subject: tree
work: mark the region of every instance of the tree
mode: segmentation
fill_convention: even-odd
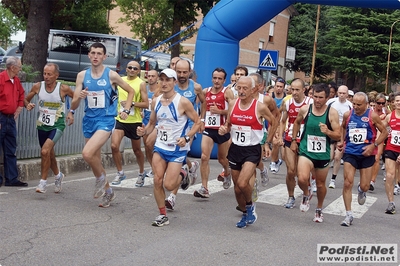
[[[203,15],[206,15],[216,1],[206,0],[160,0],[156,1],[150,0],[116,0],[117,4],[126,16],[119,21],[125,22],[130,26],[134,36],[143,42],[143,47],[148,49],[161,42],[173,35],[180,32],[182,27],[186,27],[196,21],[197,14],[201,11]],[[179,56],[180,52],[180,45],[174,45],[179,43],[182,37],[193,34],[197,29],[191,28],[181,34],[179,34],[165,42],[164,49],[168,47],[172,44],[172,56]]]
[[[292,18],[289,26],[288,41],[288,45],[296,48],[296,56],[295,61],[287,64],[290,70],[295,71],[302,71],[308,74],[311,73],[312,59],[317,12],[317,5],[309,4],[295,4],[294,6],[299,14]],[[329,7],[327,6],[321,6],[321,13],[319,22],[317,50],[314,74],[315,77],[323,78],[332,73],[333,69],[331,66],[323,64],[321,57],[325,52],[327,24],[326,19],[326,14]]]
[[[24,25],[20,23],[19,19],[16,18],[9,9],[3,7],[2,3],[0,1],[0,18],[1,16],[0,25],[0,39],[4,46],[6,47],[8,46],[11,35],[16,33],[20,30],[24,29]]]
[[[24,23],[26,23],[26,41],[24,48],[22,60],[24,64],[32,65],[34,71],[38,71],[42,74],[43,68],[46,63],[48,44],[48,38],[50,27],[61,29],[66,28],[76,30],[91,31],[102,33],[107,33],[111,30],[108,25],[106,17],[107,13],[107,8],[113,7],[112,0],[104,0],[100,1],[96,0],[2,0],[2,4]],[[41,80],[40,74],[36,80]]]
[[[348,86],[364,89],[368,78],[380,82],[385,80],[390,29],[392,23],[400,17],[400,11],[396,10],[358,8],[332,7],[328,12],[329,23],[330,29],[327,33],[328,42],[326,47],[328,52],[324,59],[324,63],[331,65],[336,69],[346,74],[348,78]],[[393,38],[390,76],[391,80],[397,81],[400,74],[400,65],[398,61],[400,58],[400,45],[396,44],[400,41],[400,36],[394,33]]]

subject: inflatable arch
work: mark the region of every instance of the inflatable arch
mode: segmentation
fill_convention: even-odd
[[[222,0],[206,15],[198,32],[195,51],[195,70],[198,77],[198,81],[203,87],[207,87],[211,85],[211,71],[217,67],[221,67],[227,70],[228,73],[237,66],[239,59],[239,41],[269,21],[280,12],[291,5],[298,2],[300,3],[317,4],[352,7],[377,8],[400,9],[400,0],[303,0],[299,1],[293,0]],[[202,154],[198,149],[200,146],[200,138],[193,142],[191,154],[196,157]],[[216,158],[215,147],[211,158]],[[227,77],[227,82],[229,81],[229,77]]]

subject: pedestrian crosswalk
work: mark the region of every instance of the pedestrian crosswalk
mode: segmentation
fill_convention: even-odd
[[[261,190],[259,194],[257,204],[262,203],[280,206],[283,206],[288,197],[286,184],[279,184],[272,187],[263,189],[263,187],[260,187]],[[354,218],[361,218],[376,201],[378,198],[368,195],[364,205],[359,205],[357,201],[357,194],[352,194],[352,209]],[[342,195],[329,204],[323,209],[323,213],[341,216],[345,216],[345,209]],[[211,195],[225,190],[222,186],[222,182],[215,179],[208,181],[208,188]],[[130,188],[137,188],[135,185],[137,178],[123,180],[120,185],[112,185],[113,187]],[[200,189],[202,183],[198,183],[185,190],[179,189],[178,194],[186,194],[193,195],[193,191]],[[297,185],[295,188],[294,195],[300,205],[302,195],[302,191]],[[145,186],[153,186],[153,178],[145,178]],[[317,201],[315,193],[312,201]],[[233,188],[233,183],[230,187]]]

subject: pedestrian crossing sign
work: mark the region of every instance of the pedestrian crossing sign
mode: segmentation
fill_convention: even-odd
[[[275,50],[261,50],[260,52],[259,67],[257,68],[264,70],[277,70],[278,65],[279,51]]]

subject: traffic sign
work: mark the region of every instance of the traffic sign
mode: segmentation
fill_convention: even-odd
[[[277,70],[278,65],[279,51],[275,50],[261,50],[260,52],[259,67],[257,68],[264,70]]]

